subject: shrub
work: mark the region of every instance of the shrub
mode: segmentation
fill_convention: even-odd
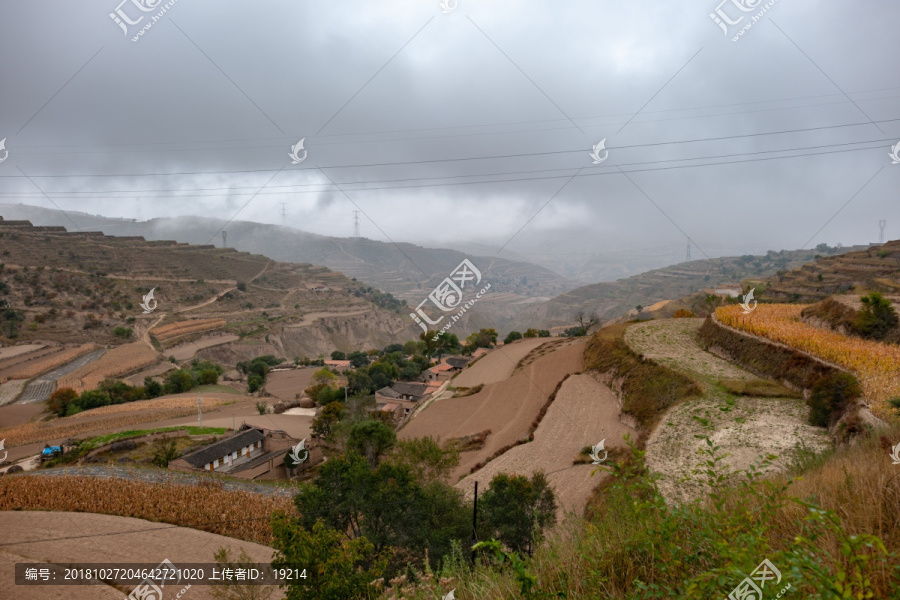
[[[511,331],[504,340],[504,344],[508,344],[519,339],[522,339],[523,337],[522,333],[515,331]]]
[[[862,393],[856,377],[847,373],[838,372],[823,377],[813,385],[812,391],[808,404],[810,408],[809,423],[815,426],[827,427],[839,420],[848,404]]]
[[[256,408],[259,414],[263,415],[267,414],[268,410],[268,404],[263,401],[259,401],[261,402],[256,402]]]
[[[687,309],[678,309],[673,313],[672,318],[694,318],[696,315],[691,311]]]
[[[133,334],[133,330],[131,328],[121,327],[117,327],[113,329],[113,334],[118,337],[125,339],[131,338]]]
[[[180,453],[178,452],[176,440],[164,436],[154,441],[153,448],[153,464],[163,468],[167,468],[170,461],[178,457]]]
[[[863,305],[856,317],[854,324],[856,330],[864,337],[874,339],[884,339],[890,331],[897,327],[900,320],[890,301],[877,292],[873,292],[869,295],[860,298]]]

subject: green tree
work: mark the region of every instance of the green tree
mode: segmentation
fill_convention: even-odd
[[[531,555],[542,536],[542,531],[555,523],[557,506],[554,494],[543,472],[537,472],[529,479],[523,476],[510,476],[504,473],[497,474],[492,480],[479,503],[482,531],[486,533],[482,538],[494,538],[502,542],[515,552],[522,552]]]
[[[341,351],[336,350],[331,353],[331,360],[346,360],[346,355],[345,353]]]
[[[482,328],[477,332],[470,335],[466,338],[466,345],[469,350],[473,350],[481,347],[486,348],[490,348],[496,343],[498,336],[496,330],[492,328],[488,329]]]
[[[369,358],[367,352],[355,351],[347,355],[347,360],[350,360],[351,366],[355,369],[366,366],[370,363]]]
[[[890,301],[877,292],[873,292],[869,295],[859,298],[863,306],[858,313],[853,326],[862,336],[873,339],[884,339],[888,333],[895,329],[900,321],[896,311]]]
[[[333,402],[324,406],[319,416],[314,419],[311,428],[313,433],[325,439],[330,439],[335,425],[343,418],[345,408],[343,402]]]
[[[145,377],[144,381],[144,385],[145,393],[148,398],[155,398],[163,394],[163,385],[149,377]]]
[[[179,369],[172,372],[166,379],[165,389],[167,393],[174,394],[186,392],[194,387],[194,382],[189,372],[182,369]]]
[[[424,485],[434,481],[439,481],[449,477],[450,473],[459,463],[459,452],[451,448],[442,448],[436,439],[429,436],[417,438],[397,441],[387,460],[394,464],[407,466],[412,472],[418,481]]]
[[[539,330],[538,333],[538,337],[543,338],[550,337],[550,331],[548,330]]]
[[[177,449],[177,440],[164,436],[154,441],[153,446],[153,452],[152,463],[160,467],[166,468],[171,460],[177,458],[180,454]]]
[[[356,423],[351,427],[347,441],[347,447],[348,451],[357,453],[366,458],[371,468],[375,468],[383,454],[393,447],[396,442],[396,433],[389,427],[380,421],[372,420],[367,420]]]
[[[394,548],[396,560],[391,565],[392,569],[421,566],[425,553],[437,563],[450,553],[453,541],[467,540],[471,535],[471,508],[465,504],[460,491],[437,481],[422,487],[407,466],[384,462],[372,471],[364,458],[354,453],[329,460],[323,464],[315,481],[301,486],[294,500],[303,526],[308,529],[312,527],[317,516],[325,521],[328,527],[346,533],[351,538],[363,537],[373,543],[376,552]]]
[[[286,600],[343,600],[367,597],[372,589],[368,584],[381,576],[388,562],[389,550],[376,551],[372,543],[363,537],[348,539],[339,531],[329,527],[320,519],[309,527],[304,527],[298,521],[278,513],[273,519],[274,547],[277,552],[271,566],[275,568],[306,569],[308,578],[289,580],[286,586]]]
[[[504,340],[504,344],[508,344],[519,339],[523,339],[523,334],[517,331],[511,331]]]
[[[538,337],[538,330],[534,328],[530,328],[526,330],[526,331],[523,335],[524,338],[534,338]]]
[[[198,382],[201,385],[209,385],[218,383],[219,373],[214,369],[207,369],[200,372]]]
[[[857,378],[848,373],[837,372],[821,378],[813,385],[808,403],[810,408],[809,421],[813,426],[828,427],[839,419],[847,405],[853,400],[859,397],[862,393]]]
[[[248,392],[252,393],[257,391],[263,386],[264,382],[263,377],[257,374],[253,374],[248,377]]]

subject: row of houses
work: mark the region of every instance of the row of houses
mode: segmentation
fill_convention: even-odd
[[[422,373],[421,382],[396,382],[375,392],[376,406],[374,410],[392,413],[394,421],[398,421],[406,417],[423,401],[427,399],[446,381],[466,367],[473,358],[459,357],[449,357],[440,363],[428,369]]]

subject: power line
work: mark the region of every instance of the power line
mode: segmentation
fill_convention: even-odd
[[[586,148],[581,147],[569,149],[537,152],[464,157],[391,162],[332,165],[324,165],[320,168],[338,169],[345,168],[366,168],[388,166],[397,166],[454,162],[492,160],[509,158],[540,157],[587,152]],[[679,144],[732,140],[737,139],[845,128],[872,124],[868,122],[851,123],[747,134],[740,134],[724,136],[623,145],[610,147],[610,150],[622,150]],[[36,178],[62,178],[145,177],[197,175],[213,174],[211,175],[258,173],[272,172],[277,169],[247,169],[243,170],[209,171],[190,171],[159,173],[80,174],[52,175],[31,175]],[[297,168],[297,172],[316,171],[318,167]],[[900,122],[900,118],[876,121],[879,123]],[[22,178],[17,175],[0,175],[0,179],[7,178]],[[893,141],[893,137],[877,141]]]

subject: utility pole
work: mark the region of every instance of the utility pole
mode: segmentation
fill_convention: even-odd
[[[197,399],[198,415],[198,421],[200,422],[200,426],[202,429],[202,411],[201,407],[202,399],[198,397]]]
[[[348,397],[348,386],[346,386],[343,388],[345,392],[345,406],[347,405]]]
[[[236,433],[235,412],[234,414],[233,412],[233,433]]]
[[[690,240],[687,241],[686,256],[686,262],[691,262],[691,244]]]
[[[884,242],[884,232],[886,225],[886,220],[881,220],[879,221],[880,233],[879,240],[879,244],[883,244]]]
[[[360,225],[359,218],[359,210],[355,210],[357,211],[353,211],[354,215],[354,237],[359,239],[360,235],[360,231],[359,226]]]
[[[227,231],[223,229],[222,234],[223,244],[223,248],[226,247],[227,247]]]
[[[282,208],[281,212],[282,220],[282,224],[286,223],[286,215],[285,204],[283,201],[281,204]]]
[[[473,512],[473,516],[472,547],[473,545],[472,554],[472,561],[473,565],[475,564],[476,552],[474,547],[477,543],[477,512],[478,490],[478,483],[479,482],[475,481],[474,504]]]

